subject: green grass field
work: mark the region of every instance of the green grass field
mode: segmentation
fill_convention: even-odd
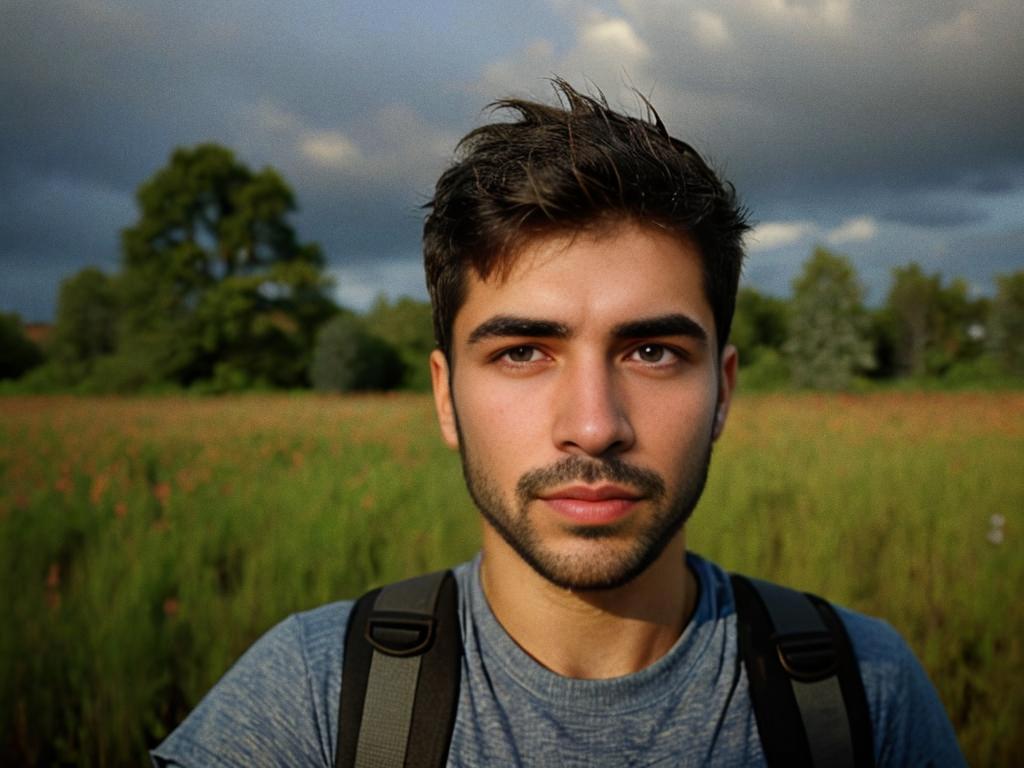
[[[2,765],[69,763],[90,766],[137,764],[256,637],[291,612],[357,594],[369,585],[462,561],[477,547],[476,517],[464,490],[457,458],[441,446],[427,396],[341,398],[281,395],[210,399],[0,398],[0,743]],[[1024,500],[1024,394],[937,394],[860,396],[776,395],[739,397],[715,457],[708,489],[689,527],[689,547],[735,570],[781,580],[891,621],[911,643],[941,693],[971,765],[1010,765],[1023,751],[1023,602],[1013,595],[1024,582],[1020,524]]]

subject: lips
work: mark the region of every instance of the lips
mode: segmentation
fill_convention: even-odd
[[[595,486],[574,486],[543,494],[539,497],[556,513],[578,525],[607,525],[618,521],[626,517],[643,498],[636,492],[624,487],[612,485]]]

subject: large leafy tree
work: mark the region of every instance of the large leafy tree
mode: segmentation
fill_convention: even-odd
[[[123,232],[123,269],[121,280],[124,314],[120,375],[136,384],[162,380],[185,384],[208,379],[224,386],[244,386],[256,383],[290,386],[304,383],[316,327],[334,309],[324,294],[323,258],[317,245],[300,242],[288,216],[296,209],[292,190],[271,167],[253,172],[227,149],[212,143],[175,150],[168,164],[143,183],[136,194],[140,213],[137,223]]]
[[[868,337],[868,320],[863,305],[863,289],[849,260],[822,248],[817,248],[793,284],[788,338],[785,347],[794,383],[798,386],[822,389],[844,389],[851,385],[855,376],[873,365],[872,347]]]

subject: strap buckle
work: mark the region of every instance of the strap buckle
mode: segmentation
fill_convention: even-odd
[[[407,657],[422,654],[430,647],[434,636],[435,622],[433,617],[403,612],[385,611],[373,611],[369,617],[365,629],[365,638],[375,649],[390,656]]]
[[[779,660],[784,670],[795,679],[804,682],[816,682],[836,674],[838,654],[831,635],[825,632],[805,632],[773,636]]]

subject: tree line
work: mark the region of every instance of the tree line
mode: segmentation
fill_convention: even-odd
[[[300,240],[289,218],[296,208],[293,191],[273,168],[253,171],[221,145],[204,144],[180,150],[137,190],[138,221],[121,233],[121,270],[112,275],[90,267],[61,282],[53,330],[44,344],[30,342],[17,315],[0,314],[0,379],[16,379],[19,391],[131,392],[186,388],[205,392],[311,387],[328,392],[429,388],[426,358],[434,344],[429,304],[406,297],[392,301],[380,296],[368,312],[357,314],[333,302],[320,247]],[[1024,270],[998,277],[995,297],[973,297],[964,281],[927,273],[914,263],[894,269],[888,294],[881,308],[866,308],[863,288],[849,259],[819,247],[804,265],[788,299],[769,296],[748,287],[739,291],[731,341],[740,349],[743,387],[752,389],[794,387],[843,390],[877,379],[961,384],[1024,380]]]
[[[740,349],[742,383],[751,388],[771,388],[789,385],[802,388],[846,390],[875,381],[900,381],[928,385],[1024,384],[1024,270],[997,277],[995,297],[973,296],[965,280],[958,278],[946,282],[939,273],[927,274],[916,262],[894,268],[886,299],[879,308],[868,308],[864,302],[864,290],[849,259],[818,247],[805,263],[788,300],[766,296],[750,288],[740,289],[731,341]]]

